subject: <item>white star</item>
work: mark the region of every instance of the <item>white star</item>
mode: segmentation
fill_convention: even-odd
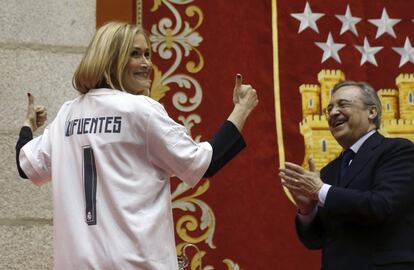
[[[380,19],[373,19],[367,20],[372,24],[373,24],[378,27],[377,28],[376,39],[386,32],[387,33],[395,38],[396,38],[395,31],[394,33],[393,26],[395,25],[401,21],[401,19],[390,19],[387,13],[386,8],[384,8]]]
[[[303,12],[304,13],[292,13],[291,16],[300,21],[300,26],[298,32],[299,33],[309,27],[315,31],[315,32],[319,33],[318,26],[317,28],[316,21],[325,15],[322,13],[312,13],[312,11],[310,7],[308,2],[306,2],[305,8]]]
[[[343,15],[335,15],[342,23],[341,31],[340,33],[341,35],[345,32],[349,30],[357,36],[358,36],[358,33],[355,26],[360,20],[361,22],[361,18],[352,16],[351,11],[349,5],[347,5],[346,13]]]
[[[375,65],[376,66],[378,66],[375,58],[375,54],[379,52],[383,47],[371,47],[366,37],[364,39],[364,45],[362,46],[355,46],[357,49],[361,54],[361,60],[360,64],[361,66],[367,61]]]
[[[411,44],[411,43],[407,36],[406,38],[404,46],[405,47],[392,47],[394,48],[392,49],[402,56],[401,57],[399,67],[400,67],[407,63],[408,62],[410,62],[414,64],[414,49]]]
[[[340,56],[339,58],[338,51],[341,49],[345,46],[345,44],[339,43],[334,43],[331,33],[329,33],[328,36],[327,40],[325,43],[319,42],[315,42],[316,45],[324,51],[323,56],[321,63],[322,63],[326,60],[331,57],[337,61],[337,62],[341,63]]]

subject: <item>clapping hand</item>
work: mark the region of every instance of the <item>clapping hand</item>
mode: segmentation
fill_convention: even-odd
[[[309,200],[318,201],[318,194],[323,184],[318,173],[317,173],[312,159],[308,160],[310,170],[305,170],[302,166],[289,162],[285,162],[285,168],[280,168],[279,175],[282,179],[282,184],[294,195],[296,194],[297,196],[301,195],[309,199]]]

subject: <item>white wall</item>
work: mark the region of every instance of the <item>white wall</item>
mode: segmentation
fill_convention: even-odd
[[[51,122],[61,104],[66,100],[76,97],[77,93],[72,87],[71,82],[72,76],[90,39],[95,31],[96,0],[0,0],[0,109],[0,223],[0,269],[23,269],[27,270],[52,269],[52,217],[51,184],[39,187],[19,178],[15,164],[15,145],[21,125],[24,119],[26,104],[26,92],[30,91],[35,97],[35,103],[44,105],[48,108],[49,122]]]

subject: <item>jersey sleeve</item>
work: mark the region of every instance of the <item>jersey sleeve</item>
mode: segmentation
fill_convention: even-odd
[[[195,186],[203,176],[210,164],[212,156],[212,146],[207,142],[196,143],[187,132],[185,127],[177,123],[172,119],[168,115],[160,104],[151,114],[148,120],[147,133],[147,152],[150,162],[156,166],[161,168],[171,175],[175,175],[190,186]]]
[[[212,160],[209,167],[203,177],[211,177],[237,155],[246,145],[244,140],[241,134],[235,125],[230,121],[226,120],[222,126],[218,131],[209,141],[209,142],[212,147],[213,151]]]
[[[42,135],[33,139],[23,146],[20,152],[19,157],[20,165],[22,169],[26,175],[33,183],[37,185],[41,185],[51,180],[51,146],[49,138],[49,130],[47,127]]]

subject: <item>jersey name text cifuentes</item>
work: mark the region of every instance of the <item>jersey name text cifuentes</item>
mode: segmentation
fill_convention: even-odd
[[[66,129],[65,136],[68,137],[75,134],[100,133],[121,133],[122,116],[103,116],[101,117],[91,117],[74,119],[66,122]]]

